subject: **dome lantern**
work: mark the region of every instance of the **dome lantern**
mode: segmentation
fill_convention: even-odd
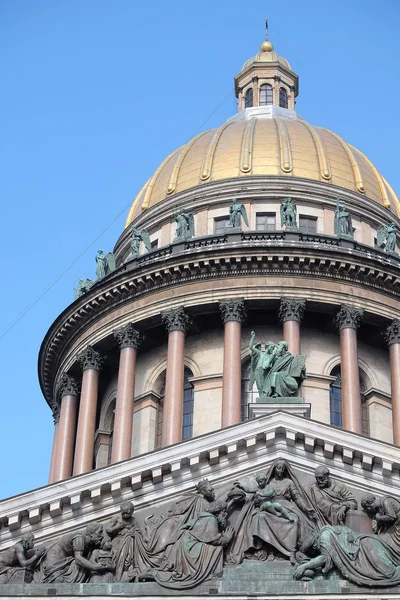
[[[268,20],[266,20],[266,40],[260,45],[260,50],[256,55],[245,62],[240,72],[235,78],[235,93],[238,100],[238,108],[239,112],[245,109],[266,106],[274,106],[293,111],[295,107],[295,98],[298,94],[298,77],[292,70],[288,61],[276,53],[273,45],[268,38]]]

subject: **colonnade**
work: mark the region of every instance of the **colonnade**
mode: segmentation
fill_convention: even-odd
[[[91,471],[93,467],[94,446],[100,370],[104,359],[98,352],[89,346],[76,358],[82,370],[80,401],[78,384],[69,374],[63,374],[58,385],[60,401],[53,410],[55,423],[54,438],[49,483]],[[161,317],[168,334],[168,342],[162,437],[164,447],[181,441],[185,347],[185,335],[191,320],[182,307],[162,313]],[[142,337],[131,322],[113,333],[120,347],[120,353],[111,464],[130,458],[133,423],[136,356]],[[244,299],[229,299],[220,302],[219,306],[224,327],[224,345],[221,428],[241,423],[241,329],[246,315]],[[343,429],[362,434],[362,423],[357,342],[357,331],[363,316],[363,309],[342,305],[335,318],[340,337]],[[394,320],[384,333],[389,347],[391,378],[393,431],[395,444],[400,445],[400,320]],[[305,308],[305,300],[282,298],[280,306],[279,316],[283,326],[283,339],[288,342],[288,349],[293,355],[301,352],[301,323]]]

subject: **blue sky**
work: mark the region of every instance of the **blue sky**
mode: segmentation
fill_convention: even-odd
[[[0,499],[47,483],[53,432],[52,416],[41,394],[37,378],[37,356],[42,339],[55,317],[73,300],[73,285],[81,277],[94,277],[96,249],[111,250],[123,228],[125,218],[134,196],[167,154],[190,139],[196,131],[220,125],[236,111],[233,94],[211,115],[233,88],[233,79],[246,59],[255,54],[264,38],[264,20],[269,18],[271,39],[277,52],[287,58],[301,79],[297,111],[313,124],[330,128],[365,153],[400,194],[400,173],[398,162],[400,81],[398,31],[400,7],[398,0],[336,0],[327,4],[311,0],[278,2],[222,0],[197,3],[177,0],[141,3],[133,0],[0,0],[0,73],[3,92],[0,97],[0,169],[2,285],[0,300],[0,352],[2,418]],[[32,308],[10,327],[33,302]]]

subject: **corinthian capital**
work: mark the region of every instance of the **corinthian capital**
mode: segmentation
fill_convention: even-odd
[[[339,311],[335,317],[334,316],[334,321],[340,332],[343,328],[349,328],[358,329],[359,326],[364,313],[363,309],[342,305]]]
[[[392,322],[385,331],[384,334],[385,339],[388,345],[396,344],[400,343],[400,320],[396,319],[392,321]]]
[[[289,321],[295,321],[301,323],[304,313],[306,302],[305,300],[299,300],[287,298],[282,298],[279,311],[279,317],[282,322]]]
[[[244,299],[230,299],[228,300],[220,301],[219,304],[221,315],[224,324],[230,321],[237,321],[243,323],[246,317],[246,313],[245,308]]]
[[[185,312],[183,306],[162,313],[161,316],[162,321],[166,327],[168,333],[175,331],[179,331],[186,332],[191,322],[191,320]]]
[[[128,324],[120,328],[113,332],[113,334],[119,345],[119,349],[128,348],[126,347],[138,349],[143,339],[143,337],[134,327],[132,323],[128,323]]]
[[[60,404],[58,401],[54,401],[51,405],[52,414],[54,423],[55,425],[59,422],[60,418]]]
[[[77,355],[77,360],[83,370],[92,369],[96,370],[100,370],[101,367],[104,361],[104,357],[101,356],[99,352],[95,351],[89,344],[84,351]]]
[[[76,380],[72,377],[66,373],[63,373],[60,378],[58,382],[58,388],[61,398],[66,395],[78,396],[79,392],[79,386]]]

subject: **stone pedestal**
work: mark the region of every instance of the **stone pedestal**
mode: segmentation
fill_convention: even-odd
[[[250,419],[266,416],[278,411],[284,411],[296,416],[302,416],[300,417],[310,418],[311,414],[311,404],[304,402],[304,398],[299,397],[295,398],[291,397],[285,398],[272,398],[267,401],[262,401],[257,399],[257,403],[252,403],[248,405],[249,415]]]

